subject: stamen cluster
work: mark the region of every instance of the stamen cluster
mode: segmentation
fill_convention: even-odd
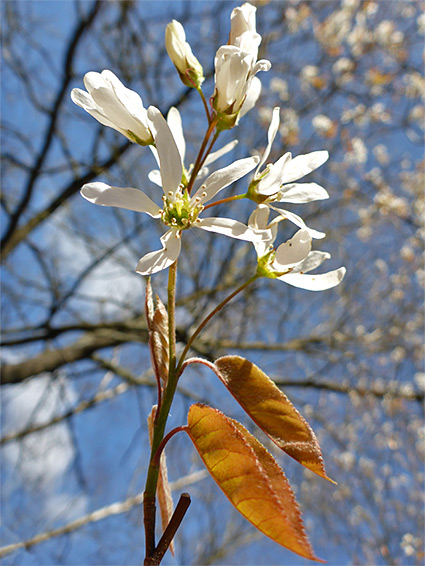
[[[176,228],[180,230],[184,230],[190,228],[197,220],[200,213],[205,207],[199,202],[201,199],[197,197],[195,205],[191,200],[187,190],[181,186],[175,193],[169,192],[168,196],[163,195],[163,209],[161,212],[161,218],[164,224],[172,228]]]

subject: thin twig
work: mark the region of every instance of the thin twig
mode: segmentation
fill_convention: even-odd
[[[151,560],[144,564],[159,565],[164,555],[171,543],[191,503],[190,495],[187,493],[182,493],[169,523],[162,536],[156,548]]]

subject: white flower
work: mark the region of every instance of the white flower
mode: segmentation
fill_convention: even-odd
[[[283,218],[277,217],[269,223],[269,206],[260,204],[251,214],[248,225],[254,230],[258,232],[264,231],[265,238],[261,241],[253,241],[256,250],[258,259],[258,266],[257,271],[260,275],[281,280],[293,286],[308,290],[319,291],[331,288],[339,284],[344,277],[346,270],[343,266],[336,270],[321,274],[311,275],[305,274],[322,264],[324,260],[331,258],[329,253],[317,251],[311,251],[311,238],[309,232],[303,229],[297,231],[293,237],[279,246],[275,251],[272,244],[276,240],[278,223]]]
[[[241,7],[235,8],[231,15],[231,28],[229,44],[218,48],[215,59],[215,89],[212,101],[212,106],[220,116],[219,128],[228,129],[237,124],[238,119],[251,109],[255,104],[261,92],[261,81],[254,75],[261,70],[268,71],[272,65],[266,60],[257,61],[259,46],[261,42],[261,37],[255,30],[255,16],[256,8],[247,3]]]
[[[226,187],[251,171],[258,164],[258,156],[239,160],[226,167],[211,174],[200,188],[191,197],[181,183],[183,168],[180,153],[170,128],[158,109],[151,107],[147,111],[160,165],[161,184],[164,192],[162,208],[155,204],[148,196],[138,189],[113,187],[106,184],[97,182],[84,185],[81,190],[82,196],[93,203],[105,206],[115,206],[146,213],[154,218],[160,218],[169,229],[161,238],[162,249],[147,254],[139,260],[136,270],[140,274],[149,275],[169,267],[177,258],[180,252],[182,231],[192,227],[222,234],[237,239],[253,242],[269,237],[267,231],[258,232],[238,221],[227,218],[198,218],[205,203]]]
[[[171,107],[167,115],[167,122],[176,143],[181,159],[183,171],[182,178],[183,185],[188,182],[193,169],[193,163],[186,169],[184,164],[186,151],[186,145],[182,126],[182,122],[180,114],[177,108]],[[233,150],[239,141],[233,140],[215,152],[210,153],[205,160],[204,165],[198,173],[198,177],[203,177],[207,175],[209,171],[208,166],[219,158]],[[156,169],[149,172],[148,176],[150,180],[162,188],[160,170]],[[151,144],[150,148],[159,166],[159,160],[158,153],[155,147]]]
[[[198,88],[204,80],[203,69],[197,58],[193,54],[190,46],[186,39],[185,31],[182,24],[175,20],[166,26],[165,39],[165,43],[167,52],[171,60],[175,66],[179,74],[182,81],[186,86]]]
[[[71,100],[90,114],[102,124],[110,127],[121,133],[133,142],[143,145],[153,144],[153,140],[148,121],[147,112],[139,95],[135,92],[125,87],[117,77],[110,70],[105,70],[100,73],[90,72],[84,76],[84,82],[87,92],[76,88],[71,91]]]
[[[258,48],[261,42],[261,37],[256,31],[256,7],[246,2],[243,6],[235,8],[231,14],[231,28],[229,40],[229,44],[239,47],[243,51],[250,54],[252,58],[252,64],[256,63],[258,56]]]
[[[290,152],[285,154],[273,164],[268,164],[262,172],[261,169],[269,155],[279,127],[280,119],[279,114],[280,110],[277,106],[273,111],[273,115],[268,132],[268,144],[258,165],[246,196],[258,204],[266,204],[303,229],[307,229],[313,238],[323,238],[325,234],[308,228],[300,217],[291,212],[274,207],[271,203],[292,203],[299,204],[329,198],[327,191],[317,183],[293,183],[319,167],[328,159],[329,155],[327,151],[317,151],[293,158]]]
[[[266,71],[270,69],[270,63],[265,60],[261,60],[252,65],[252,55],[235,46],[227,45],[219,48],[216,54],[215,61],[215,90],[213,100],[213,107],[218,113],[236,117],[249,94],[249,110],[255,104],[260,92],[258,78],[252,85],[255,74],[261,70]]]
[[[230,44],[237,45],[237,42],[244,32],[248,31],[252,32],[256,32],[256,7],[248,3],[244,3],[241,7],[236,7],[231,14],[231,19]]]

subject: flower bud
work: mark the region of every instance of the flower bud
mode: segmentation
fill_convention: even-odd
[[[231,27],[229,44],[237,45],[237,40],[245,31],[256,32],[256,7],[248,3],[234,9],[231,14]]]
[[[236,123],[237,117],[246,97],[246,93],[250,76],[251,67],[249,57],[234,46],[224,46],[219,48],[216,55],[215,62],[216,71],[215,78],[215,90],[212,102],[213,108],[220,117],[220,129],[231,129]]]
[[[100,73],[90,72],[85,75],[84,82],[87,92],[81,89],[76,88],[72,90],[71,95],[73,102],[85,110],[103,125],[110,127],[121,133],[131,141],[143,146],[153,144],[153,139],[146,110],[140,97],[137,93],[125,87],[117,77],[110,70],[104,70]]]
[[[167,25],[165,35],[165,43],[168,55],[175,66],[183,83],[187,86],[195,88],[199,88],[204,80],[203,69],[197,58],[193,54],[190,46],[186,41],[186,35],[183,27],[178,21],[174,20]]]

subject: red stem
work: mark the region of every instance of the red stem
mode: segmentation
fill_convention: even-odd
[[[192,188],[197,175],[208,153],[204,154],[209,139],[216,126],[216,122],[214,119],[210,124],[205,135],[194,166],[187,188],[188,193],[190,194]]]
[[[160,463],[160,458],[163,450],[168,441],[176,434],[181,431],[183,431],[187,429],[187,425],[183,425],[185,426],[180,426],[173,429],[163,438],[156,451],[153,457],[152,461],[152,465],[156,467],[159,467]]]

